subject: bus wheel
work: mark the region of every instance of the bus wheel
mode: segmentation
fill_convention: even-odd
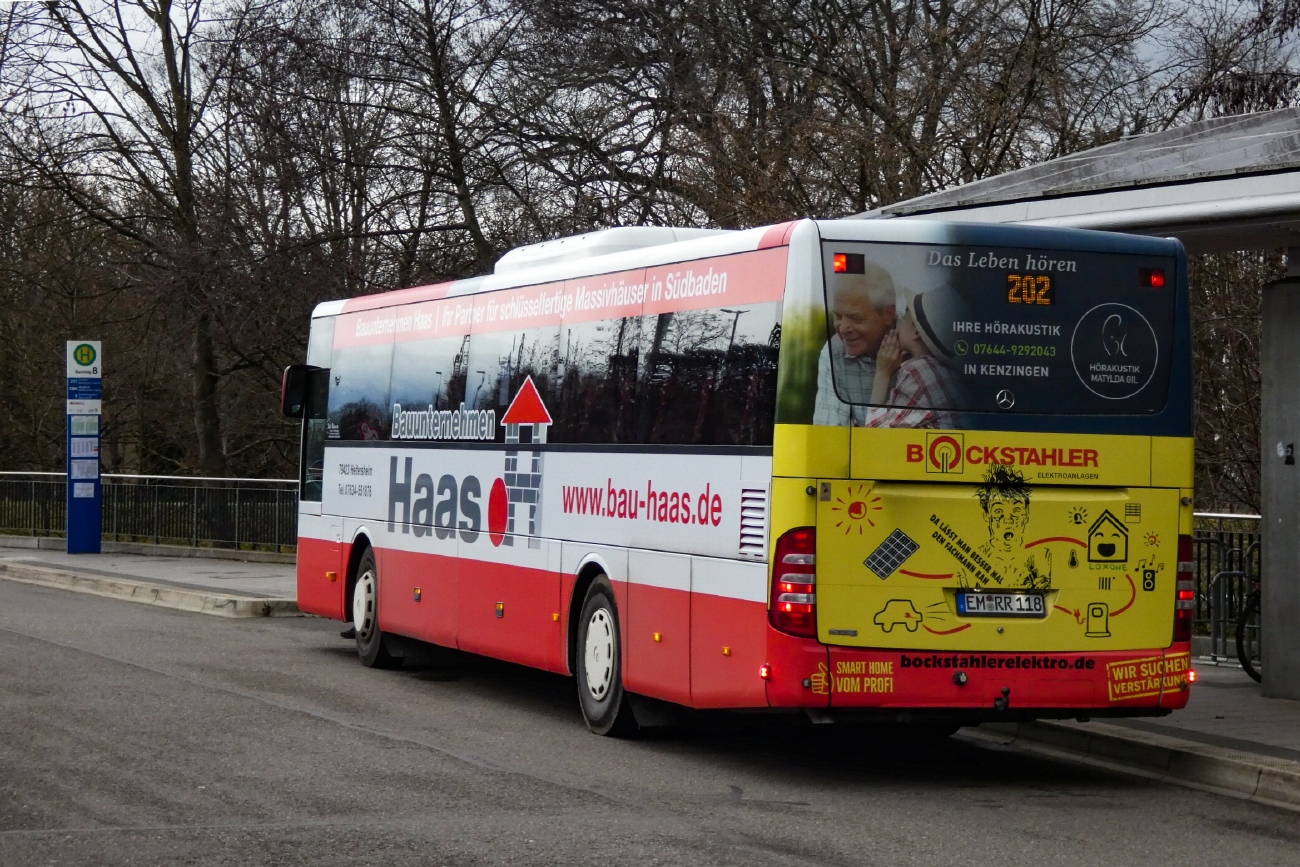
[[[637,725],[621,681],[621,642],[612,589],[607,579],[603,575],[590,585],[580,616],[577,649],[577,685],[582,712],[590,730],[597,734],[624,737],[636,734]]]
[[[358,564],[352,597],[352,621],[359,658],[366,667],[389,668],[399,664],[401,660],[388,652],[384,645],[384,637],[379,627],[377,615],[378,574],[373,549],[366,549]]]

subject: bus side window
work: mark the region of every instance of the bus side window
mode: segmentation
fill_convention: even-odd
[[[491,331],[473,334],[469,346],[465,400],[468,409],[495,409],[499,423],[526,378],[531,377],[543,402],[554,416],[555,381],[559,358],[560,331],[558,325],[514,331]]]
[[[330,369],[316,369],[308,374],[303,420],[302,453],[300,464],[300,501],[320,502],[322,498],[324,456],[328,418],[328,398],[330,375]]]
[[[337,347],[333,349],[329,393],[329,438],[347,441],[381,440],[389,438],[392,412],[389,397],[393,343]]]
[[[638,401],[641,405],[637,431],[640,441],[651,444],[770,445],[772,441],[777,363],[780,336],[779,302],[766,303],[665,313],[646,318],[643,334],[644,356],[638,383]]]
[[[559,390],[559,412],[555,414],[556,425],[552,432],[552,441],[586,443],[623,443],[631,441],[634,416],[640,321],[637,316],[619,319],[575,323],[563,325],[562,374]]]
[[[403,406],[403,411],[454,410],[466,399],[465,390],[467,374],[469,335],[452,336],[395,343],[393,354],[390,404]],[[408,433],[404,438],[414,438]]]

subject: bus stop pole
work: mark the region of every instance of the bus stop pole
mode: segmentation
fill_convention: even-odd
[[[68,553],[100,553],[102,526],[102,489],[100,451],[102,396],[102,346],[101,341],[67,341],[66,347],[67,379],[66,472],[67,488],[66,533]]]

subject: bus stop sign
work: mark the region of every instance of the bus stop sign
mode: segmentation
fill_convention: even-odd
[[[101,552],[102,492],[100,469],[100,424],[102,408],[102,346],[101,341],[67,341],[66,348],[67,476],[67,549],[69,553],[97,553]]]

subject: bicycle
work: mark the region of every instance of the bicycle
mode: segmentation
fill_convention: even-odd
[[[1243,670],[1256,682],[1262,682],[1261,639],[1260,633],[1261,597],[1261,584],[1257,577],[1251,581],[1251,590],[1245,598],[1236,622],[1236,641],[1238,658]]]

